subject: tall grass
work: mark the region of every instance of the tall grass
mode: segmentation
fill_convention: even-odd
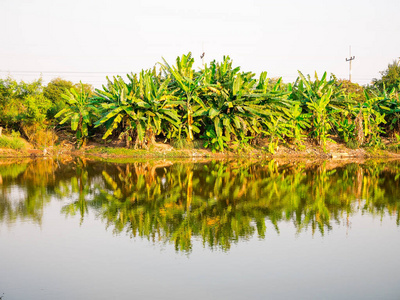
[[[23,150],[26,148],[25,144],[22,139],[23,138],[15,137],[8,137],[3,135],[1,136],[0,137],[0,148],[5,148],[17,150]]]

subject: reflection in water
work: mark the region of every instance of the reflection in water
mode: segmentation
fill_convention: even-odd
[[[126,231],[132,236],[139,236],[155,242],[166,242],[175,244],[176,250],[191,251],[193,238],[200,238],[207,247],[228,250],[233,242],[247,239],[256,234],[262,239],[267,233],[266,220],[270,221],[279,233],[279,222],[290,221],[294,223],[299,232],[309,228],[313,234],[318,230],[322,235],[331,228],[332,222],[339,222],[348,226],[352,215],[359,212],[382,216],[386,214],[393,215],[399,225],[400,190],[399,185],[400,163],[396,162],[385,163],[373,161],[335,165],[331,162],[309,164],[301,163],[256,162],[236,160],[232,161],[215,161],[199,163],[174,163],[167,161],[154,161],[119,164],[95,162],[80,158],[68,161],[48,160],[21,161],[13,164],[0,165],[1,190],[0,201],[0,222],[11,223],[18,219],[30,219],[40,224],[44,206],[52,199],[68,200],[61,212],[67,216],[79,214],[82,223],[88,211],[93,211],[110,227],[117,233]]]

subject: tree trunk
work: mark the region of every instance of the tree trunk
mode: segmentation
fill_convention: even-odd
[[[360,146],[363,144],[364,140],[363,120],[363,117],[361,109],[355,120],[355,124],[356,136],[357,141]]]
[[[146,138],[147,146],[154,145],[155,143],[155,135],[153,129],[151,127],[146,130]]]

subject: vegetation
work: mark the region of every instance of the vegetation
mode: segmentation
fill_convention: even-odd
[[[62,116],[64,117],[60,123],[60,125],[70,120],[71,126],[71,130],[76,132],[77,145],[79,147],[84,143],[86,138],[88,135],[88,128],[91,124],[92,117],[91,114],[92,111],[91,106],[91,102],[88,96],[88,93],[85,92],[83,84],[81,83],[80,91],[78,93],[73,87],[70,91],[66,90],[66,94],[62,94],[63,98],[66,100],[68,105],[58,113],[55,116],[55,118]]]
[[[11,136],[0,135],[0,148],[7,148],[17,150],[22,150],[26,148],[26,144],[25,144],[24,140],[14,134]]]
[[[118,138],[125,141],[126,148],[151,149],[158,139],[176,145],[192,147],[194,141],[201,141],[204,147],[219,152],[235,149],[243,149],[266,140],[262,146],[273,154],[281,143],[297,149],[304,149],[304,139],[308,138],[325,151],[327,142],[334,136],[354,148],[364,146],[379,148],[385,147],[382,138],[393,138],[400,133],[399,64],[393,61],[383,73],[381,79],[374,79],[373,85],[365,87],[325,74],[313,77],[300,73],[295,83],[283,83],[281,78],[267,79],[267,73],[263,71],[257,79],[254,73],[241,71],[227,55],[220,62],[212,61],[195,71],[193,57],[189,53],[176,59],[175,65],[163,60],[158,69],[144,70],[137,74],[129,74],[127,82],[119,76],[109,79],[103,87],[94,91],[91,87],[82,83],[78,85],[58,78],[43,86],[41,80],[30,83],[18,83],[9,78],[0,81],[0,124],[7,131],[19,131],[25,138],[41,147],[53,145],[57,138],[55,132],[69,136],[73,134],[78,148],[89,139],[103,138],[105,144]]]
[[[375,87],[382,91],[384,90],[388,90],[397,89],[398,92],[400,81],[400,63],[398,60],[394,60],[392,63],[388,64],[388,65],[387,69],[379,73],[383,76],[379,79],[373,79],[373,83]]]

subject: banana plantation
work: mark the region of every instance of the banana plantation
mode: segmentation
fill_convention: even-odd
[[[221,62],[212,61],[195,71],[193,57],[189,53],[177,58],[173,65],[164,60],[152,69],[144,70],[137,74],[128,74],[125,80],[121,75],[108,79],[103,87],[94,91],[85,84],[76,85],[64,83],[60,78],[45,87],[42,94],[40,80],[31,84],[19,84],[9,80],[0,80],[0,105],[3,111],[0,117],[0,126],[19,131],[30,141],[30,135],[44,125],[57,132],[67,132],[78,148],[89,140],[101,141],[105,144],[119,139],[129,148],[149,149],[157,141],[168,143],[179,148],[189,148],[195,144],[211,149],[214,153],[235,150],[246,150],[248,146],[259,146],[273,154],[281,143],[293,149],[305,149],[305,141],[321,147],[324,151],[328,141],[334,140],[347,144],[349,148],[367,147],[384,148],[383,138],[391,139],[396,146],[400,141],[400,122],[399,78],[393,81],[377,80],[370,86],[363,87],[345,80],[339,80],[333,75],[314,76],[299,74],[294,83],[284,83],[281,78],[268,78],[266,71],[257,76],[251,72],[242,72],[227,55]],[[388,67],[399,67],[397,63]]]

